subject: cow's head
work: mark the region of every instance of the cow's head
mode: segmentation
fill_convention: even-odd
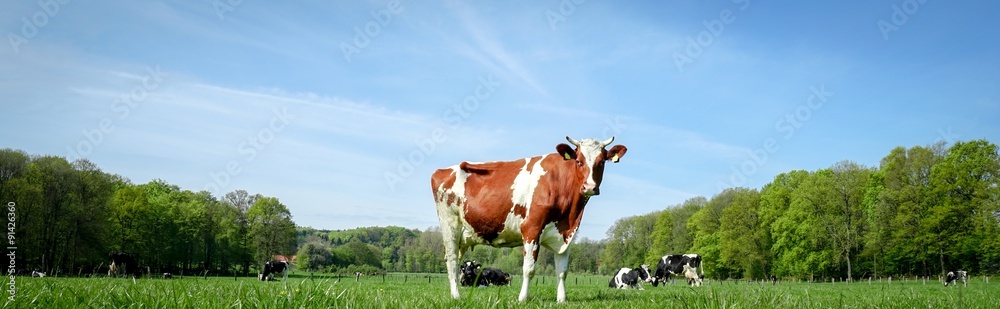
[[[609,150],[604,149],[613,142],[614,136],[604,141],[598,141],[594,139],[586,139],[578,141],[567,136],[566,139],[573,145],[577,147],[575,149],[566,144],[560,144],[556,145],[557,153],[567,160],[575,160],[578,169],[577,178],[581,184],[580,193],[585,196],[600,195],[600,186],[603,176],[605,161],[610,161],[616,163],[623,157],[627,150],[626,146],[616,145]]]
[[[639,275],[640,279],[647,282],[654,282],[654,277],[650,274],[649,267],[647,264],[643,264],[640,266]]]
[[[475,280],[478,275],[479,275],[480,269],[482,265],[474,260],[466,261],[462,264],[460,269],[461,271],[463,280],[467,280],[470,283]]]

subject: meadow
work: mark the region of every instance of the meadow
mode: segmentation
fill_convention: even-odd
[[[310,277],[299,274],[283,282],[261,282],[249,277],[191,277],[166,279],[140,279],[136,280],[115,278],[17,278],[14,301],[6,300],[2,308],[334,308],[554,308],[567,306],[555,303],[555,285],[552,277],[537,277],[531,288],[531,297],[526,304],[518,303],[519,277],[514,278],[515,284],[511,286],[480,288],[461,287],[462,299],[454,300],[449,297],[448,286],[442,274],[391,274],[384,279],[380,276],[355,278],[351,277]],[[972,279],[968,286],[944,287],[937,281],[914,281],[835,283],[803,283],[781,282],[777,284],[713,281],[702,287],[688,287],[680,284],[655,287],[644,285],[645,290],[618,290],[607,287],[607,276],[571,276],[567,285],[569,304],[572,308],[937,308],[997,308],[1000,304],[1000,283],[986,283],[979,277]]]

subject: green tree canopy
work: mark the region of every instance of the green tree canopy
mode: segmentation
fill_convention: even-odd
[[[292,220],[292,216],[287,207],[279,202],[277,198],[269,197],[257,199],[247,212],[247,217],[249,225],[249,236],[256,250],[254,255],[256,260],[262,263],[270,259],[275,255],[291,255],[295,250],[295,226]]]

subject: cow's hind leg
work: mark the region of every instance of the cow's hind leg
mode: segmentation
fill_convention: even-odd
[[[460,259],[460,243],[462,232],[462,226],[459,224],[457,215],[447,209],[448,205],[443,205],[439,202],[438,208],[439,214],[439,218],[446,260],[446,265],[451,294],[454,299],[459,299],[460,297],[458,286],[459,274],[458,260]]]

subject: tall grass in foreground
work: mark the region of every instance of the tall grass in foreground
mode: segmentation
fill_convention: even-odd
[[[543,285],[540,280],[531,287],[531,297],[526,304],[517,303],[519,280],[513,286],[481,288],[461,288],[462,300],[450,299],[447,283],[439,277],[433,277],[430,284],[427,278],[414,275],[411,281],[365,279],[355,283],[354,278],[291,278],[286,282],[261,282],[253,278],[208,278],[190,277],[172,280],[150,279],[133,280],[106,278],[18,278],[15,301],[4,301],[4,308],[324,308],[481,308],[568,307],[555,303],[555,283],[550,276]],[[697,288],[675,285],[656,287],[644,285],[645,290],[616,290],[607,287],[607,278],[595,277],[577,280],[571,277],[567,286],[568,298],[573,308],[869,308],[997,308],[1000,304],[1000,284],[974,281],[967,287],[943,287],[938,282],[873,283],[861,282],[849,284],[812,283],[740,284],[714,282],[709,285]]]

